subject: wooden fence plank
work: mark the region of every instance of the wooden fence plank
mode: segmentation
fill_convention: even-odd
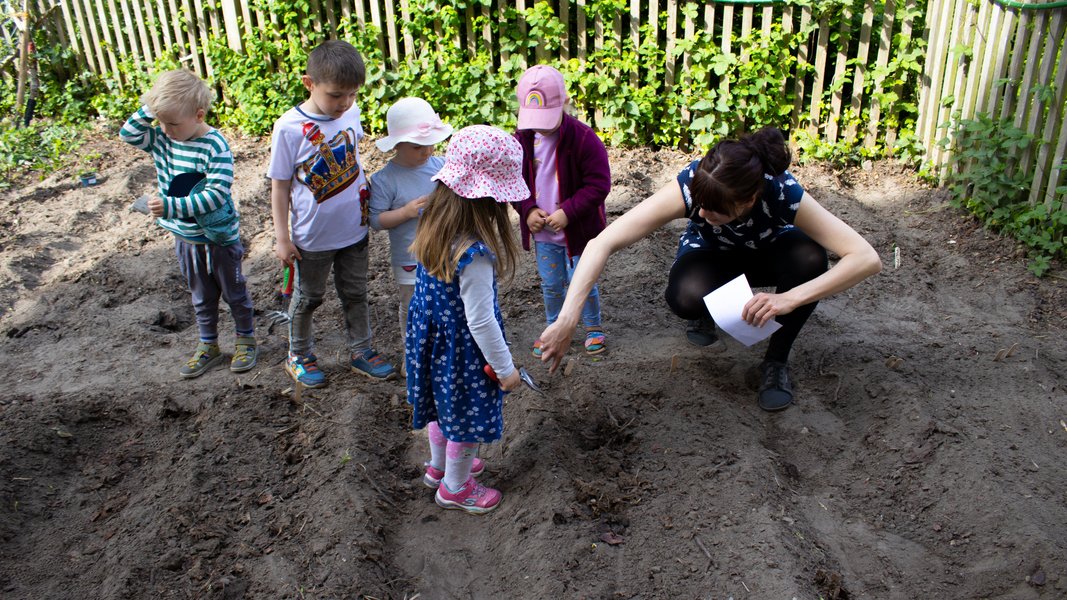
[[[797,76],[794,85],[794,105],[791,120],[792,127],[797,128],[801,127],[800,116],[803,105],[804,105],[807,74],[805,72],[804,76]],[[809,59],[809,55],[810,39],[805,39],[798,49],[797,65],[798,73],[802,72],[801,68],[810,64]],[[812,10],[810,6],[803,6],[801,9],[801,17],[798,31],[801,35],[807,28],[811,21]]]
[[[641,16],[641,0],[630,0],[630,38],[635,52],[639,51],[641,38],[640,30]],[[639,74],[635,67],[630,74],[631,84],[637,86]]]
[[[129,2],[132,14],[131,19],[132,23],[127,26],[138,32],[141,45],[140,53],[145,60],[150,63],[154,62],[156,56],[150,39],[151,35],[150,28],[141,0],[133,0]],[[127,1],[123,0],[123,8],[126,12]]]
[[[329,31],[326,32],[328,39],[338,39],[340,35],[339,26],[338,11],[336,5],[335,0],[324,0],[324,8],[330,27]]]
[[[394,2],[390,0],[383,3],[384,5],[385,17],[383,33],[387,38],[387,46],[388,50],[387,61],[391,69],[395,70],[398,66],[400,62],[400,54],[398,44],[398,40],[396,20],[394,12]],[[470,34],[471,21],[470,6],[468,6],[468,12],[467,17],[468,25],[468,37],[473,38]]]
[[[76,27],[75,15],[71,6],[71,0],[60,0],[59,3],[64,23],[66,27],[71,48],[79,65],[87,65],[88,48],[85,44],[85,39],[80,36]]]
[[[933,133],[928,142],[929,149],[928,158],[935,165],[942,165],[947,156],[938,141],[949,134],[948,126],[944,126],[951,116],[955,107],[959,103],[958,94],[959,89],[958,81],[964,77],[960,54],[956,49],[966,47],[966,24],[969,19],[970,5],[965,1],[955,0],[953,4],[952,24],[946,49],[947,61],[942,86],[938,92],[939,101],[935,105],[936,112],[932,129]],[[943,170],[941,176],[943,181],[948,173]]]
[[[914,17],[910,16],[916,7],[917,0],[905,0],[905,17],[902,21],[900,37],[901,47],[906,47],[910,42],[912,34],[914,21]],[[895,144],[897,134],[897,130],[895,126],[885,128],[885,148],[893,148]],[[898,98],[902,97],[903,89],[903,82],[894,85],[894,93]],[[894,123],[899,117],[901,108],[894,108]],[[918,124],[918,118],[916,124]]]
[[[115,47],[111,37],[111,29],[106,18],[106,11],[104,7],[103,0],[95,0],[96,11],[92,15],[92,19],[99,28],[99,41],[104,47],[105,54],[108,60],[107,67],[121,86],[123,82],[118,66],[118,59],[115,53]]]
[[[481,8],[481,15],[483,20],[482,33],[482,38],[484,43],[494,57],[498,54],[491,51],[496,47],[493,41],[490,16],[490,6],[484,3]]]
[[[948,56],[947,48],[950,35],[954,0],[936,0],[928,3],[928,10],[935,10],[935,19],[930,26],[930,41],[924,73],[923,101],[920,111],[921,128],[917,130],[918,137],[924,144],[924,157],[928,159],[933,149],[934,130],[936,126],[944,73]]]
[[[148,33],[152,48],[153,54],[156,58],[163,57],[169,50],[169,46],[165,45],[162,40],[162,32],[165,28],[162,19],[156,16],[155,9],[155,4],[151,0],[147,0],[142,3],[135,1],[135,4],[139,4],[144,12],[145,20],[144,26]]]
[[[107,0],[106,12],[101,15],[103,17],[108,15],[111,17],[109,21],[105,19],[101,22],[108,28],[108,32],[111,36],[108,41],[118,50],[117,56],[120,60],[131,55],[124,32],[122,18],[123,16],[118,9],[115,0]]]
[[[1003,39],[1003,33],[1008,14],[1000,4],[992,4],[991,11],[983,52],[979,62],[981,68],[977,78],[977,87],[974,114],[984,114],[993,95],[992,84],[993,74],[997,58],[1005,52],[1001,51],[1008,46]],[[980,59],[976,56],[976,60]]]
[[[577,0],[576,5],[576,42],[575,49],[577,57],[580,63],[585,63],[587,59],[587,17],[586,6],[587,0]],[[621,44],[622,40],[617,38],[617,43]]]
[[[407,64],[413,65],[416,53],[416,48],[413,36],[409,28],[402,26],[401,28],[403,40],[404,52]],[[411,0],[400,0],[401,17],[405,25],[411,22],[411,8],[410,4]],[[489,14],[489,6],[482,5],[483,15],[488,19]]]
[[[1012,59],[1006,76],[1007,82],[1002,91],[1000,120],[1009,119],[1015,106],[1015,100],[1020,84],[1025,63],[1026,48],[1031,38],[1029,34],[1032,19],[1033,11],[1022,11],[1013,35],[1014,41],[1012,52]]]
[[[1041,124],[1045,118],[1045,110],[1047,103],[1042,100],[1043,95],[1042,90],[1047,90],[1052,80],[1057,55],[1062,47],[1062,40],[1064,32],[1064,20],[1061,13],[1053,15],[1049,14],[1049,22],[1046,30],[1047,34],[1042,36],[1044,43],[1044,51],[1040,60],[1040,71],[1032,85],[1028,86],[1026,93],[1028,100],[1032,105],[1026,128],[1027,133],[1037,136],[1043,129]],[[1029,146],[1024,149],[1019,165],[1022,172],[1027,173],[1031,171],[1033,147]],[[1043,178],[1042,165],[1039,163],[1034,165],[1036,175]]]
[[[849,44],[850,23],[852,12],[851,7],[845,7],[842,12],[842,17],[838,30],[838,45],[835,62],[834,74],[831,80],[831,87],[836,87],[832,94],[831,101],[831,111],[825,123],[825,137],[831,144],[837,141],[842,113],[844,78],[847,67]]]
[[[560,0],[559,5],[558,17],[562,25],[564,33],[559,50],[560,59],[565,62],[571,58],[571,45],[573,41],[570,35],[570,24],[571,20],[569,6],[570,8],[570,0]]]
[[[497,7],[498,23],[507,23],[507,3],[503,0],[498,0],[496,4]],[[500,60],[501,64],[508,62],[510,56],[510,52],[501,48],[499,51]],[[499,38],[502,42],[505,38],[502,33]]]
[[[1061,56],[1057,62],[1054,55],[1048,63],[1056,63],[1056,73],[1052,86],[1055,94],[1049,106],[1040,137],[1041,144],[1034,171],[1035,175],[1031,187],[1029,201],[1032,206],[1042,201],[1051,208],[1059,178],[1058,174],[1060,170],[1055,168],[1063,162],[1063,146],[1067,141],[1063,139],[1067,131],[1059,131],[1058,157],[1052,150],[1057,144],[1057,129],[1062,129],[1065,121],[1063,111],[1067,96],[1067,61],[1060,50]],[[1067,17],[1067,13],[1061,12],[1053,16],[1054,21],[1053,30],[1058,30],[1060,34],[1049,41],[1048,46],[1054,49],[1063,47],[1064,22]]]
[[[856,57],[856,63],[853,73],[852,92],[850,102],[850,121],[846,127],[845,140],[856,140],[858,124],[861,118],[861,113],[867,67],[869,56],[869,49],[875,8],[873,0],[866,0],[863,13],[858,47]]]
[[[213,69],[207,57],[208,41],[208,25],[206,21],[206,15],[203,7],[202,0],[193,0],[193,10],[187,15],[190,39],[198,38],[199,51],[194,50],[194,56],[193,60],[202,68],[201,77],[208,79],[213,78]]]
[[[675,49],[678,24],[677,5],[677,0],[666,0],[666,7],[667,17],[665,31],[665,83],[667,87],[673,87],[675,81],[676,71],[676,60],[674,54]]]
[[[734,8],[730,3],[723,6],[723,14],[721,32],[721,49],[724,54],[731,54]],[[728,77],[723,77],[719,83],[720,95],[724,97],[729,95],[730,82]]]
[[[359,23],[361,30],[367,22],[367,17],[366,10],[363,0],[352,0],[355,6],[357,22]]]
[[[1038,65],[1038,60],[1043,44],[1048,22],[1047,14],[1042,10],[1034,21],[1034,27],[1029,36],[1026,63],[1023,75],[1018,88],[1017,99],[1017,107],[1014,111],[1014,124],[1016,128],[1022,129],[1027,120],[1032,102],[1030,94],[1036,79],[1036,69]]]
[[[893,35],[896,12],[896,0],[886,0],[883,13],[883,21],[879,36],[879,47],[875,65],[876,75],[873,82],[874,95],[871,102],[863,144],[867,148],[873,148],[877,142],[877,134],[880,122],[881,110],[881,103],[878,98],[878,91],[882,89],[885,77],[882,71],[888,64]]]
[[[956,63],[952,73],[951,103],[946,102],[942,103],[942,110],[938,121],[939,125],[948,123],[956,115],[960,114],[964,99],[965,85],[970,73],[969,63],[962,52],[957,51],[952,53]],[[973,39],[975,32],[975,22],[977,15],[975,8],[970,2],[958,3],[959,29],[956,35],[956,42],[951,45],[952,49],[973,47]],[[934,164],[945,164],[951,155],[949,151],[938,145],[934,148],[933,160]],[[939,128],[938,138],[948,135],[949,127]],[[947,176],[947,170],[943,170],[942,177]]]
[[[829,36],[829,18],[825,16],[819,20],[817,43],[815,50],[816,59],[815,66],[815,74],[810,99],[807,130],[811,136],[816,136],[821,125],[821,99],[825,83],[825,72],[826,68]]]
[[[774,10],[773,5],[769,4],[762,9],[761,28],[762,45],[766,46],[768,44],[774,20]]]
[[[384,39],[385,31],[381,16],[381,8],[377,0],[372,0],[370,3],[370,12],[371,22],[379,32],[377,39],[377,44],[380,51],[388,58]]]
[[[519,15],[517,18],[519,31],[521,40],[525,45],[527,38],[527,26],[523,15],[526,9],[526,0],[515,0],[515,8]],[[524,70],[527,68],[529,55],[527,46],[522,46],[518,56],[518,62],[520,69]]]
[[[241,52],[243,48],[242,35],[239,20],[237,6],[235,0],[218,0],[221,6],[228,47],[236,52]],[[336,23],[333,28],[336,29]]]
[[[983,2],[979,8],[972,38],[970,59],[967,69],[967,77],[962,102],[959,106],[959,113],[962,118],[970,119],[974,117],[982,68],[981,58],[990,44],[992,11],[994,5],[990,2]]]
[[[251,35],[256,26],[253,21],[253,17],[249,5],[252,0],[237,0],[240,7],[241,20],[242,28],[241,32],[242,40],[242,48],[243,46],[243,37]]]
[[[743,62],[748,62],[750,55],[749,47],[751,34],[753,26],[754,8],[752,5],[744,5],[742,10],[741,27],[739,42],[741,46],[740,51],[740,60]]]

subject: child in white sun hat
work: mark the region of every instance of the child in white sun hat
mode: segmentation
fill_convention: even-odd
[[[388,135],[375,143],[382,152],[396,151],[390,161],[371,177],[370,225],[374,230],[389,230],[392,269],[398,285],[400,331],[403,337],[406,327],[408,306],[414,289],[416,261],[409,249],[414,240],[418,217],[429,195],[437,185],[431,178],[444,166],[444,160],[434,155],[435,145],[447,139],[454,129],[442,121],[427,101],[419,98],[407,97],[396,102],[387,111]],[[402,361],[401,376],[406,373]]]
[[[447,150],[443,167],[433,178],[442,184],[430,195],[419,221],[412,251],[418,261],[415,288],[409,311],[406,347],[408,401],[413,405],[413,428],[428,428],[431,459],[426,464],[424,483],[437,489],[437,505],[481,515],[498,507],[502,497],[499,491],[483,486],[475,478],[485,467],[477,457],[478,444],[500,440],[503,426],[503,394],[521,383],[507,345],[497,295],[496,273],[513,274],[518,251],[508,213],[508,203],[522,200],[530,194],[521,174],[522,149],[514,138],[500,129],[478,124],[456,132]],[[496,380],[487,374],[487,366],[496,372]]]

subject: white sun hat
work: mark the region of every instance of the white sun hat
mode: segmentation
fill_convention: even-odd
[[[391,151],[401,141],[425,146],[437,144],[445,140],[454,132],[450,125],[443,123],[430,104],[421,98],[408,97],[397,101],[386,112],[388,135],[376,141],[376,146],[383,152]]]

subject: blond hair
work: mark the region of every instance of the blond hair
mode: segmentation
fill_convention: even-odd
[[[417,225],[415,240],[410,249],[417,261],[422,264],[430,275],[447,283],[452,281],[460,259],[469,247],[478,240],[484,242],[495,256],[500,273],[509,279],[514,275],[518,248],[511,226],[506,203],[499,203],[491,198],[466,199],[460,196],[441,183],[430,196]]]
[[[205,82],[192,72],[186,69],[177,69],[162,73],[156,80],[148,92],[142,96],[142,103],[148,106],[154,115],[191,116],[201,109],[207,112],[213,103],[214,94]]]

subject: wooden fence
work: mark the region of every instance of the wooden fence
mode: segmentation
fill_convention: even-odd
[[[640,46],[643,36],[667,49],[665,85],[688,85],[683,72],[692,59],[684,53],[676,57],[669,51],[699,30],[715,34],[723,51],[745,56],[741,42],[758,43],[778,23],[785,32],[806,32],[807,40],[798,47],[798,76],[793,79],[792,126],[832,143],[893,146],[899,134],[898,105],[881,105],[882,93],[864,94],[866,82],[880,93],[887,66],[916,41],[927,45],[922,77],[893,82],[898,99],[907,88],[921,86],[915,132],[928,162],[938,168],[950,158],[937,142],[949,134],[947,124],[952,116],[967,118],[983,113],[1008,119],[1040,140],[1035,150],[1021,153],[1018,167],[1034,171],[1031,200],[1051,202],[1062,179],[1067,133],[1064,123],[1067,58],[1063,51],[1067,2],[1055,2],[1043,8],[1005,0],[855,0],[836,26],[809,8],[775,0],[622,0],[623,9],[602,18],[586,11],[592,0],[551,0],[547,3],[564,27],[558,58],[583,60],[608,39],[627,39]],[[127,56],[151,61],[176,49],[199,74],[210,78],[214,72],[205,48],[212,37],[223,39],[230,48],[241,52],[245,39],[278,19],[247,0],[20,0],[39,12],[56,5],[52,27],[91,71],[122,81],[120,66]],[[388,69],[402,65],[424,40],[414,40],[400,25],[411,16],[414,0],[308,0],[326,34],[331,37],[344,23],[374,24]],[[536,0],[468,2],[465,35],[453,41],[460,47],[494,43],[488,29],[474,31],[475,15],[503,21],[534,7]],[[547,60],[544,44],[535,45],[519,63]],[[727,89],[732,83],[724,79],[713,84]],[[636,81],[639,72],[618,74]]]
[[[1033,5],[1022,7],[1020,2],[982,1],[976,5],[966,0],[930,0],[927,10],[928,46],[916,133],[924,145],[926,158],[934,165],[945,165],[950,157],[937,143],[950,134],[948,123],[955,116],[968,119],[980,114],[1011,121],[1013,126],[1036,138],[1038,144],[1020,149],[1017,156],[1003,158],[1016,161],[1016,168],[1023,173],[1033,172],[1029,202],[1051,204],[1057,197],[1056,189],[1066,177],[1064,173],[1067,138],[1064,115],[1067,104],[1067,55],[1064,51],[1067,22],[1067,2],[1048,3],[1052,8]]]

